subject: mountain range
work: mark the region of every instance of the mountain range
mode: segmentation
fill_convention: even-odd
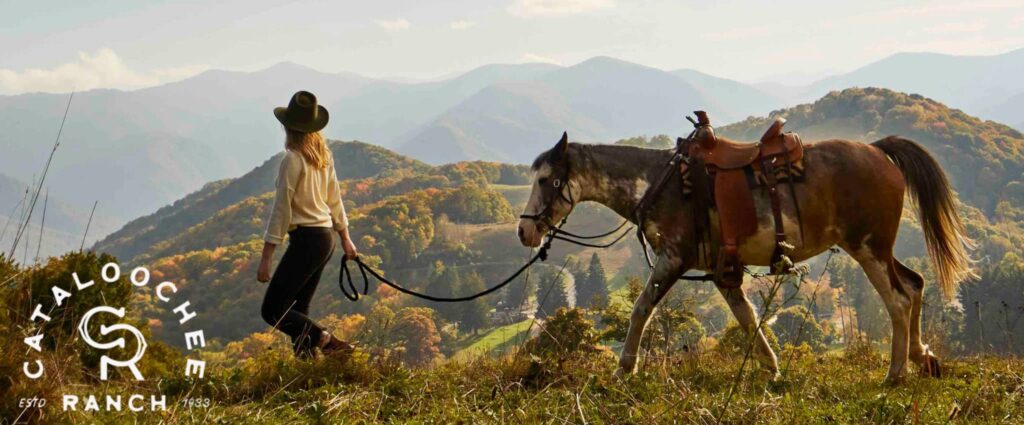
[[[903,92],[920,94],[981,118],[1002,122],[1024,131],[1024,80],[1018,77],[1024,74],[1024,48],[990,56],[968,56],[921,52],[895,54],[844,74],[828,77],[802,88],[780,88],[759,87],[781,97],[791,104],[806,102],[819,98],[831,91],[854,87],[882,87]]]
[[[398,281],[425,282],[437,260],[454,267],[471,265],[489,281],[506,276],[525,252],[515,236],[515,213],[522,210],[531,189],[528,166],[478,161],[433,166],[366,142],[331,142],[330,146],[337,161],[337,171],[355,237],[362,253],[395,275]],[[876,88],[835,91],[814,102],[776,111],[770,115],[789,117],[788,129],[798,131],[806,142],[838,137],[870,143],[889,134],[901,134],[920,143],[939,160],[962,199],[961,213],[980,246],[973,254],[979,259],[998,259],[1010,252],[1020,253],[1024,231],[1019,227],[1024,213],[1024,134],[1005,125],[983,121],[925,97]],[[274,172],[282,154],[276,154],[242,177],[213,182],[152,214],[138,218],[95,245],[92,249],[114,255],[123,261],[151,265],[154,275],[178,283],[184,295],[203,311],[218,311],[222,318],[209,330],[231,342],[266,327],[256,313],[265,287],[252,282],[272,199]],[[365,312],[372,303],[347,303],[333,283],[338,281],[339,263],[333,260],[326,270],[314,314]],[[614,226],[620,220],[603,207],[584,202],[574,213],[570,230],[588,233]],[[644,267],[636,245],[627,241],[601,253],[611,275],[618,270],[640,270]],[[905,211],[897,251],[901,258],[926,255],[915,213]],[[720,134],[744,140],[755,140],[769,123],[770,117],[752,117],[717,129]],[[548,265],[557,265],[568,254],[587,259],[591,252],[565,244],[555,244]],[[181,338],[172,313],[161,308],[154,311],[161,319],[160,335]],[[634,143],[637,139],[628,139],[616,143]]]
[[[270,117],[270,109],[287,103],[289,95],[300,88],[315,92],[333,115],[325,134],[330,138],[369,141],[431,164],[477,159],[526,163],[564,130],[576,141],[606,142],[642,134],[685,134],[689,125],[682,117],[696,109],[708,110],[718,123],[736,122],[793,104],[817,99],[830,91],[855,86],[876,86],[925,95],[981,117],[1024,128],[1024,83],[1017,77],[1024,69],[1023,49],[996,56],[954,56],[925,53],[901,53],[842,75],[830,77],[805,87],[744,83],[712,76],[690,69],[667,71],[606,57],[596,57],[568,67],[546,64],[487,65],[445,80],[413,83],[378,80],[348,73],[326,73],[288,62],[255,72],[211,70],[178,82],[135,91],[95,90],[75,94],[48,180],[53,196],[84,211],[98,200],[105,219],[120,223],[151,212],[215,180],[241,175],[282,149],[280,125]],[[69,96],[39,93],[0,97],[0,125],[4,130],[0,172],[26,182],[41,170],[57,133]]]

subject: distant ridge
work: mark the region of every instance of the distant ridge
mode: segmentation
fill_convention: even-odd
[[[683,117],[695,109],[709,110],[719,123],[733,122],[797,103],[816,100],[832,91],[855,87],[884,87],[923,95],[976,116],[1024,128],[1024,68],[1024,49],[993,56],[959,56],[918,53],[898,54],[842,75],[828,78],[807,87],[755,86],[686,69],[666,71],[608,57],[596,57],[568,67],[537,63],[482,66],[444,80],[411,83],[379,80],[348,73],[327,73],[286,61],[255,72],[211,70],[178,82],[134,91],[94,90],[77,94],[63,138],[67,150],[57,154],[50,193],[72,205],[89,205],[98,199],[116,223],[143,215],[202,187],[206,182],[238,176],[282,149],[282,131],[269,112],[297,89],[313,90],[333,113],[325,134],[332,139],[367,140],[434,164],[466,159],[483,159],[525,163],[566,130],[575,141],[606,142],[637,135],[682,134],[688,129]],[[0,97],[0,127],[4,130],[0,170],[22,181],[29,180],[48,154],[43,140],[51,140],[67,97],[59,94],[27,94]]]

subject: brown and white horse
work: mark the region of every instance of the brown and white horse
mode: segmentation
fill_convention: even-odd
[[[790,191],[780,191],[787,240],[796,247],[787,254],[795,262],[806,260],[837,244],[858,262],[884,302],[892,323],[891,361],[886,381],[895,382],[905,375],[908,358],[935,376],[940,375],[938,359],[921,340],[920,318],[924,278],[894,258],[893,249],[904,204],[904,192],[908,190],[918,207],[925,240],[942,290],[951,297],[962,279],[973,276],[967,251],[972,247],[956,210],[956,197],[938,163],[918,144],[896,136],[868,144],[832,139],[805,146],[805,181],[795,185],[795,196],[800,204],[803,232],[801,238]],[[673,152],[618,145],[589,145],[569,143],[565,134],[555,147],[538,156],[532,167],[535,174],[532,193],[524,210],[528,217],[521,220],[517,234],[524,245],[537,248],[550,228],[570,212],[574,202],[593,201],[607,206],[629,221],[634,221],[634,209],[647,188],[654,184]],[[682,180],[677,178],[669,181],[651,206],[642,228],[656,255],[655,268],[633,308],[628,333],[621,352],[617,374],[634,373],[641,336],[656,306],[682,275],[692,269],[711,271],[705,255],[699,255],[705,243],[694,237],[697,230],[693,214],[711,206],[697,204],[689,197],[682,197]],[[759,232],[740,243],[740,258],[749,265],[768,266],[775,245],[774,226],[769,199],[762,191],[754,190]],[[757,328],[756,312],[742,290],[719,288],[740,325],[749,332]],[[777,358],[761,332],[755,337],[757,359],[776,377],[778,373]],[[711,239],[719,235],[717,215],[712,213],[709,222]]]

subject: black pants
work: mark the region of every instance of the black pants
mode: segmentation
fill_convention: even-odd
[[[308,317],[310,303],[318,286],[322,271],[332,255],[334,250],[333,230],[329,227],[299,227],[289,232],[289,242],[286,250],[270,281],[261,309],[262,316],[266,322],[290,336],[297,354],[310,350],[319,344],[323,329]]]

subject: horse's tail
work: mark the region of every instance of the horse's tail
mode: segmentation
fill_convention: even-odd
[[[957,199],[946,176],[935,159],[920,145],[912,141],[896,136],[891,136],[871,144],[883,151],[901,170],[907,182],[908,191],[916,205],[928,249],[938,281],[943,293],[948,299],[955,296],[957,287],[962,280],[977,277],[971,267],[973,262],[967,252],[975,247],[974,242],[967,236],[965,228],[956,210]]]

